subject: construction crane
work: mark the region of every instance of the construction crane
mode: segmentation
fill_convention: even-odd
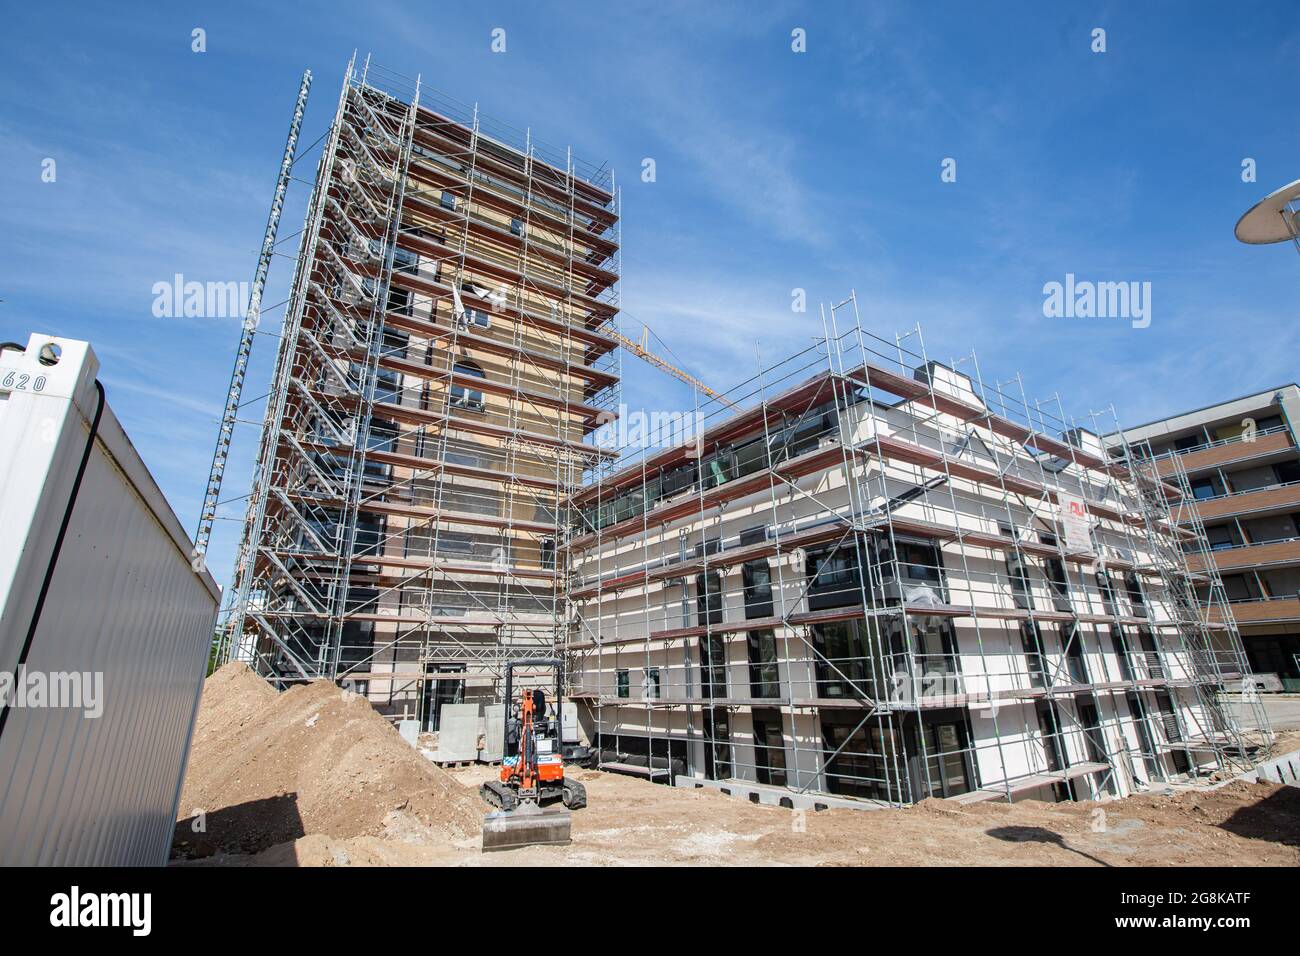
[[[686,384],[698,389],[705,394],[730,408],[735,408],[735,404],[688,373],[678,368],[660,356],[649,350],[649,342],[650,328],[643,324],[642,335],[639,342],[623,335],[616,329],[606,329],[604,333],[615,339],[626,349],[649,364],[667,373]]]
[[[213,457],[191,558],[196,571],[203,566],[214,525],[225,469],[228,461],[249,361],[260,319],[262,296],[275,248],[278,228],[295,159],[297,145],[313,76],[309,69],[303,75],[275,189],[274,195],[247,307]]]

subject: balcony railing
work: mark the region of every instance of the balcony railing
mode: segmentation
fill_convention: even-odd
[[[1239,437],[1211,442],[1192,448],[1168,452],[1156,458],[1157,471],[1163,476],[1174,473],[1179,465],[1186,471],[1191,472],[1272,453],[1284,451],[1292,447],[1289,431],[1284,425],[1254,433],[1252,438]]]
[[[1243,625],[1300,621],[1300,594],[1293,596],[1282,596],[1234,600],[1230,602],[1234,619],[1239,626]],[[1211,619],[1218,617],[1212,607],[1210,613]]]
[[[1277,508],[1300,507],[1300,481],[1270,485],[1197,499],[1192,504],[1201,520],[1233,516]],[[1184,522],[1191,521],[1189,516]]]
[[[1287,537],[1228,546],[1216,546],[1213,552],[1214,563],[1220,571],[1235,570],[1255,567],[1300,564],[1300,537]],[[1194,570],[1204,570],[1206,566],[1205,554],[1188,554],[1187,559],[1188,568]]]

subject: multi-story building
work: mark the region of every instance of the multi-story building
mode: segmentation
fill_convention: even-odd
[[[503,660],[553,653],[563,597],[555,544],[567,524],[562,506],[587,473],[618,452],[594,447],[589,436],[617,401],[618,361],[607,329],[617,311],[618,215],[612,175],[489,121],[368,63],[348,70],[318,166],[279,348],[235,578],[230,631],[235,652],[269,675],[349,680],[386,711],[418,715],[434,728],[443,703],[494,699]]]
[[[1196,539],[1172,517],[1186,490],[1156,477],[1143,462],[1110,459],[1095,427],[1082,428],[1047,407],[928,360],[918,338],[884,341],[861,329],[854,315],[848,327],[725,396],[693,442],[629,453],[620,469],[591,484],[575,500],[578,521],[567,543],[573,696],[604,764],[655,779],[784,801],[778,788],[905,804],[930,796],[969,800],[1124,795],[1150,785],[1243,763],[1249,746],[1217,701],[1224,682],[1240,675],[1245,663],[1222,599],[1208,610],[1192,594],[1196,584],[1222,596],[1211,574],[1188,572],[1181,542]]]
[[[1196,503],[1185,514],[1186,523],[1202,523],[1213,563],[1219,571],[1253,671],[1267,689],[1300,691],[1300,446],[1295,429],[1300,411],[1300,387],[1288,384],[1124,430],[1123,436],[1148,448],[1161,475],[1184,474]],[[1205,558],[1189,554],[1189,565],[1204,568]],[[1113,447],[1119,445],[1119,435],[1106,438]]]
[[[499,703],[499,677],[507,660],[563,654],[569,690],[603,765],[685,785],[740,786],[902,803],[934,795],[968,800],[1113,794],[1245,762],[1249,744],[1218,705],[1217,691],[1247,668],[1215,567],[1187,570],[1205,540],[1175,514],[1192,497],[1180,474],[1164,481],[1130,451],[1113,460],[1092,428],[979,379],[927,360],[919,333],[886,343],[832,309],[820,342],[706,406],[693,441],[648,448],[611,448],[596,438],[618,401],[618,206],[611,175],[519,137],[370,65],[348,71],[321,155],[280,340],[226,625],[231,651],[271,677],[349,681],[387,713],[413,715],[435,730],[444,703]]]

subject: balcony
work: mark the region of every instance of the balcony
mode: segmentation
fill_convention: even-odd
[[[1238,626],[1243,627],[1254,624],[1293,623],[1300,622],[1300,596],[1286,596],[1270,598],[1254,599],[1231,602],[1232,612]],[[1210,609],[1210,616],[1212,620],[1218,617],[1214,609]]]
[[[1212,552],[1216,566],[1221,572],[1254,568],[1282,567],[1300,564],[1300,538],[1288,538],[1279,540],[1218,549]],[[1187,559],[1188,569],[1202,572],[1206,567],[1204,554],[1188,554]]]
[[[1272,455],[1280,455],[1293,449],[1289,433],[1283,426],[1275,430],[1260,432],[1252,441],[1236,438],[1212,443],[1156,459],[1158,473],[1162,476],[1173,474],[1178,463],[1189,473]]]
[[[1275,485],[1263,488],[1198,500],[1194,505],[1196,512],[1203,521],[1214,519],[1275,511],[1282,512],[1300,510],[1300,481],[1287,484]]]

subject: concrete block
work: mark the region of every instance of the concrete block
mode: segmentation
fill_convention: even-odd
[[[417,746],[417,742],[420,731],[420,721],[413,719],[404,719],[397,722],[397,730],[404,740],[413,747]]]
[[[434,759],[443,762],[468,761],[476,760],[478,755],[478,736],[479,704],[444,704],[440,710],[439,729],[439,746]]]
[[[483,746],[479,753],[479,759],[485,762],[497,762],[502,759],[504,748],[504,738],[505,704],[492,704],[484,707],[484,717]]]

